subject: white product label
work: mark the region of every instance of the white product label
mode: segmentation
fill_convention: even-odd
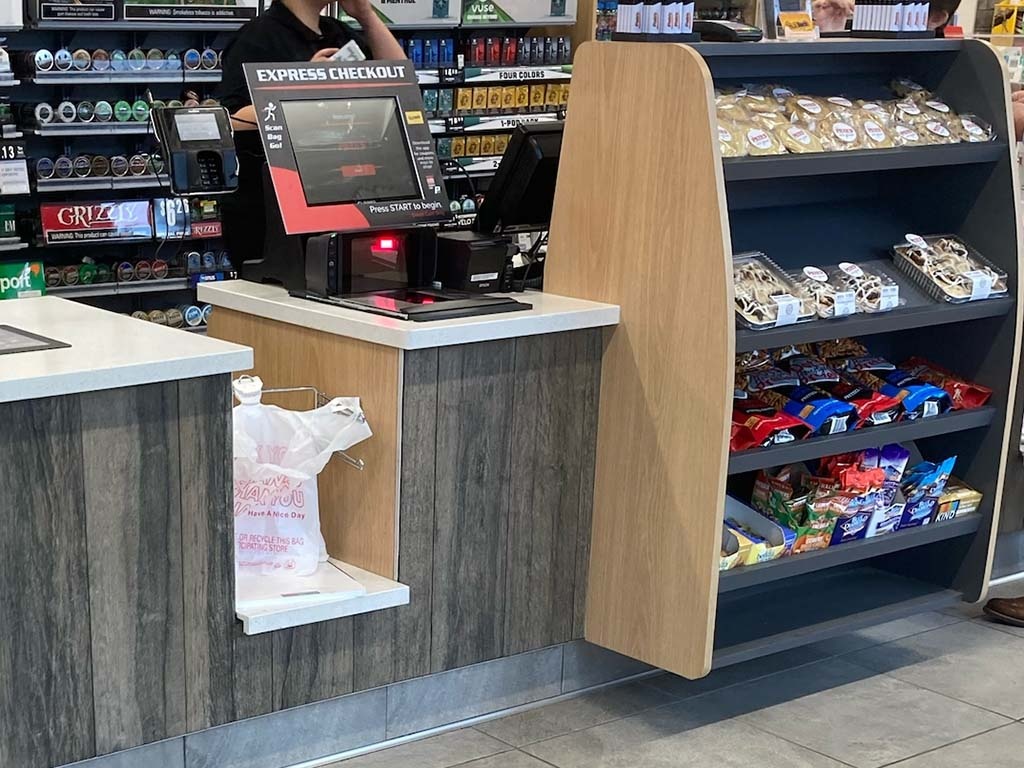
[[[941,137],[949,137],[950,133],[947,128],[937,121],[930,121],[926,123],[926,128],[932,133]]]
[[[765,131],[756,128],[754,129],[749,129],[746,136],[752,145],[760,149],[769,149],[772,145],[771,139]]]
[[[0,193],[7,195],[21,195],[30,193],[28,169],[26,160],[12,160],[0,161]]]
[[[787,88],[781,87],[775,87],[772,91],[774,97],[778,99],[782,99],[791,97],[794,95],[792,91]]]
[[[863,125],[865,132],[872,141],[881,142],[885,140],[885,135],[881,127],[873,121],[867,119]]]
[[[994,281],[993,275],[984,271],[977,270],[964,273],[964,276],[968,278],[971,282],[971,293],[970,300],[986,299],[990,296]]]
[[[879,309],[883,311],[893,309],[899,307],[899,285],[882,285],[880,291],[880,296]]]
[[[720,141],[724,142],[728,142],[732,141],[732,136],[730,132],[720,125],[718,128],[718,133]]]
[[[806,146],[810,144],[812,139],[811,135],[801,127],[796,125],[794,125],[787,128],[786,131],[788,135],[798,142]]]
[[[885,411],[873,413],[869,418],[872,424],[877,425],[892,423],[892,413]]]
[[[480,273],[472,274],[470,277],[471,282],[479,282],[492,280],[496,280],[500,274],[496,272],[491,272],[489,273]]]
[[[813,266],[807,266],[803,268],[803,272],[806,277],[819,282],[827,282],[828,278],[826,273],[822,270]]]
[[[835,308],[834,315],[837,317],[852,315],[856,312],[856,307],[855,292],[851,291],[839,291],[834,296],[834,302]]]
[[[934,417],[938,415],[938,403],[934,401],[930,400],[923,403],[922,416],[926,418]]]
[[[848,416],[836,416],[830,417],[826,427],[826,431],[828,435],[832,435],[845,432],[847,431],[847,426]]]
[[[821,112],[822,108],[818,103],[808,99],[798,99],[797,104],[806,111],[811,114],[817,115]]]
[[[841,97],[830,97],[826,100],[833,104],[849,108],[853,106],[852,102],[845,98]]]
[[[911,142],[916,142],[920,141],[920,137],[917,132],[905,126],[897,125],[895,129],[897,133],[904,141]]]
[[[980,136],[984,134],[984,130],[973,121],[966,117],[962,117],[961,122],[967,133],[973,136]]]
[[[772,297],[778,308],[777,317],[775,327],[787,326],[795,323],[799,320],[801,302],[798,299],[790,295],[781,295]]]
[[[906,114],[912,116],[916,116],[922,114],[919,108],[915,103],[907,101],[897,102],[897,108]]]
[[[858,265],[847,262],[843,262],[839,264],[839,269],[852,278],[859,279],[864,275],[863,270]]]
[[[772,440],[773,444],[779,445],[789,443],[795,441],[795,436],[787,430],[783,430],[780,432],[776,433]]]
[[[930,101],[925,101],[925,104],[934,110],[943,113],[949,113],[950,109],[947,105],[941,102],[937,101]]]
[[[882,107],[878,104],[869,102],[862,105],[862,109],[870,111],[881,111]]]
[[[852,126],[841,122],[836,122],[833,127],[833,132],[836,137],[845,143],[853,143],[856,139],[856,133]]]

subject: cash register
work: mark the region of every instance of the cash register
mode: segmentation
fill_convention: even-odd
[[[242,274],[246,279],[284,284],[292,296],[406,320],[421,321],[525,310],[532,305],[511,298],[445,288],[438,278],[436,224],[450,219],[447,195],[412,63],[362,61],[290,64],[245,64],[246,74],[267,159],[265,193],[267,236],[263,258],[243,263]]]

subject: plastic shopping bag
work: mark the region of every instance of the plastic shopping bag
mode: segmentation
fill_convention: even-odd
[[[312,411],[292,411],[261,403],[262,381],[256,377],[242,377],[232,385],[240,404],[233,409],[235,544],[236,566],[240,571],[309,575],[316,571],[318,564],[328,559],[320,527],[317,478],[335,452],[345,450],[372,435],[363,415],[358,398],[337,398]]]

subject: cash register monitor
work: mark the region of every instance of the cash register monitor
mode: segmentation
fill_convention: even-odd
[[[477,215],[475,228],[478,233],[488,234],[539,231],[548,229],[551,218],[562,138],[562,122],[519,125],[514,132]]]
[[[406,136],[400,121],[397,101],[394,97],[285,101],[281,103],[290,134],[298,172],[306,202],[309,206],[332,205],[364,201],[387,201],[422,198]]]

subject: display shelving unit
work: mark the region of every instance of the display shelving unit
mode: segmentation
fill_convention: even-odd
[[[1021,327],[1018,180],[1012,153],[1008,95],[998,54],[979,40],[853,41],[811,43],[662,45],[606,43],[584,45],[577,54],[546,267],[545,288],[556,293],[621,305],[622,322],[605,340],[586,637],[593,642],[688,677],[909,614],[985,595],[1007,464],[1018,444],[1012,433]],[[958,456],[955,474],[985,495],[978,514],[719,574],[718,568],[726,492],[746,499],[756,470],[884,444],[898,441],[926,460]],[[729,455],[735,353],[847,336],[861,337],[872,352],[898,362],[915,353],[994,389],[989,406]],[[718,149],[713,85],[779,82],[813,94],[875,99],[886,97],[890,80],[908,76],[936,92],[960,113],[973,113],[995,126],[996,139],[988,144],[721,160]],[[787,270],[849,261],[879,265],[899,282],[903,305],[891,312],[800,324],[759,333],[735,328],[731,254],[761,250]],[[933,302],[893,265],[888,250],[908,232],[958,234],[1009,274],[1010,298],[955,305]],[[617,100],[630,93],[629,110]]]

